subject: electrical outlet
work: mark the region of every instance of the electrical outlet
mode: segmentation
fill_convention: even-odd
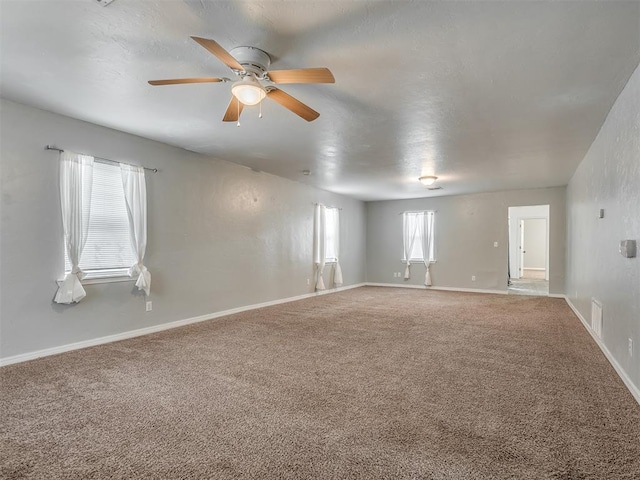
[[[310,286],[310,278],[307,278],[306,281],[307,286]]]
[[[148,312],[152,311],[152,301],[146,301],[146,312]]]
[[[476,281],[476,277],[474,274],[471,278],[472,281]]]
[[[632,338],[628,338],[628,347],[629,357],[633,357],[633,340]]]
[[[497,248],[498,246],[498,242],[494,242],[494,247]]]

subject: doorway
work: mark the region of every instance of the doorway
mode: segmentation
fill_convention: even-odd
[[[549,292],[549,205],[538,205],[536,206],[525,206],[509,207],[508,212],[509,239],[508,258],[508,294],[548,296]]]

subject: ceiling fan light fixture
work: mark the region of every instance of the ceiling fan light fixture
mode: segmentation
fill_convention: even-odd
[[[419,178],[419,180],[422,184],[426,186],[430,186],[436,181],[438,177],[436,176],[423,176]]]
[[[245,76],[243,79],[235,83],[232,88],[232,93],[239,101],[245,105],[250,106],[256,105],[262,101],[266,96],[266,91],[256,79],[252,76]]]

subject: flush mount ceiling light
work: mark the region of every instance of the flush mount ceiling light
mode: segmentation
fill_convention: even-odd
[[[436,176],[423,176],[419,178],[419,180],[422,184],[426,186],[430,186],[436,181],[438,177]]]
[[[266,96],[266,91],[256,79],[251,75],[247,75],[241,80],[235,83],[232,87],[232,93],[239,101],[245,105],[250,106],[256,105],[262,101]]]

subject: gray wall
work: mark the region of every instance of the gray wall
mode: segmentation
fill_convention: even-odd
[[[0,354],[2,358],[252,304],[304,294],[312,291],[306,280],[313,275],[312,254],[313,201],[342,207],[341,256],[345,285],[364,282],[365,207],[362,202],[225,162],[207,158],[181,149],[3,100],[1,104],[1,237]],[[58,153],[43,150],[50,143],[81,152],[132,163],[158,167],[161,173],[147,175],[148,201],[148,245],[145,263],[151,271],[153,311],[145,314],[144,297],[134,292],[133,282],[86,285],[87,297],[78,305],[64,306],[51,303],[56,290],[55,280],[63,273],[63,247],[58,191]]]
[[[507,280],[508,207],[550,204],[550,294],[564,294],[565,240],[566,221],[565,212],[565,187],[507,191],[489,193],[404,200],[367,202],[367,282],[421,285],[424,279],[424,264],[412,265],[412,278],[408,281],[393,277],[393,272],[403,271],[402,220],[401,212],[409,210],[436,210],[436,231],[435,235],[437,263],[431,266],[433,287],[467,288],[493,290],[506,290]],[[476,281],[472,281],[471,276],[476,276]],[[494,242],[498,242],[498,248],[494,247]]]
[[[588,322],[591,318],[591,298],[598,299],[603,305],[603,341],[605,345],[636,386],[640,388],[640,258],[625,259],[618,252],[619,241],[625,239],[634,239],[640,243],[640,69],[635,71],[614,105],[594,142],[569,183],[567,194],[569,220],[568,231],[567,294],[570,300]],[[634,358],[628,355],[628,338],[634,339]],[[598,219],[599,208],[605,208],[605,218]]]

